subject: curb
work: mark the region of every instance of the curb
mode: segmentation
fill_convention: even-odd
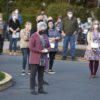
[[[4,78],[1,82],[0,80],[0,91],[2,91],[10,87],[11,85],[12,87],[12,76],[4,72],[3,72],[5,75],[5,80]]]

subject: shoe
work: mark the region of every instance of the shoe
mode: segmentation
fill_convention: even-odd
[[[24,69],[23,71],[22,69],[22,74],[20,74],[24,76],[26,74]]]
[[[34,90],[32,90],[31,93],[33,95],[38,95],[38,93]]]
[[[63,55],[62,60],[66,60],[66,56],[64,56]]]
[[[30,69],[27,74],[30,75],[31,74]]]
[[[49,85],[49,83],[45,81],[43,81],[44,86],[45,85]]]
[[[9,55],[12,55],[12,52],[9,52]]]
[[[75,61],[77,59],[74,57],[72,57],[72,61]]]
[[[42,90],[43,91],[38,91],[39,94],[48,94],[48,92],[46,92]]]
[[[49,69],[48,72],[50,74],[55,74],[55,71]]]
[[[3,55],[3,53],[0,53],[0,55]]]
[[[16,53],[14,51],[13,55],[16,56]]]

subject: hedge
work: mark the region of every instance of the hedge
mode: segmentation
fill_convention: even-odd
[[[79,17],[83,20],[81,21],[86,21],[87,17],[91,17],[91,11],[93,11],[95,15],[96,18],[100,20],[100,8],[94,8],[88,9],[90,8],[85,8],[82,6],[70,5],[66,3],[52,3],[50,4],[46,7],[45,11],[48,16],[52,16],[54,19],[55,21],[57,18],[57,16],[61,15],[63,17],[67,16],[66,15],[66,10],[71,9],[72,9],[75,14],[76,17]],[[23,19],[24,23],[23,24],[27,21],[31,21],[34,25],[36,22],[36,16],[39,11],[40,13],[40,9],[39,8],[34,6],[35,7],[30,6],[28,7],[23,7],[21,8],[21,12]],[[6,15],[6,14],[7,13],[3,14]]]
[[[4,79],[5,78],[5,74],[1,72],[0,73],[0,81]]]

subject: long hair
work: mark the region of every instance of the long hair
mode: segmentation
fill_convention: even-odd
[[[91,32],[95,31],[94,30],[93,25],[96,23],[99,25],[97,31],[100,32],[100,22],[96,19],[95,18],[92,22],[92,25],[90,31]]]

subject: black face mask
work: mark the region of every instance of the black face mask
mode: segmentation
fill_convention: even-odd
[[[39,31],[40,36],[41,35],[45,34],[45,31]]]

